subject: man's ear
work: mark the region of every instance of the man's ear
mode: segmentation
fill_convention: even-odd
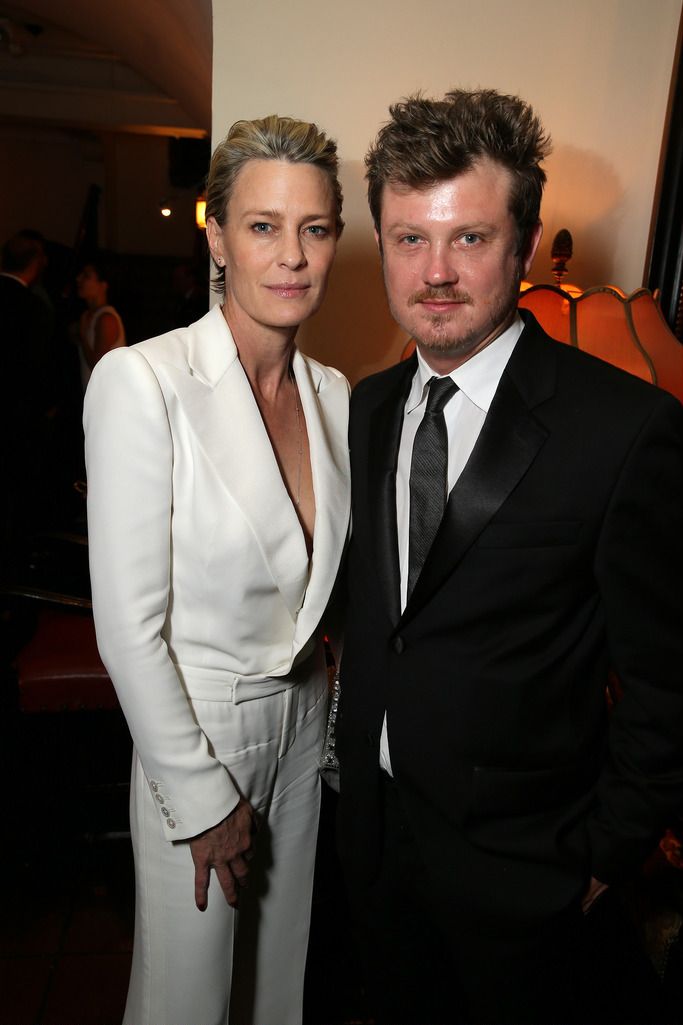
[[[374,229],[374,235],[380,256],[383,257],[383,248],[382,244],[381,235],[375,227]]]
[[[539,220],[530,233],[525,253],[523,256],[522,267],[523,271],[522,278],[526,277],[532,265],[535,255],[543,234],[543,223]]]

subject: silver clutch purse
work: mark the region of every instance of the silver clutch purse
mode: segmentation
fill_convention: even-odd
[[[340,788],[339,775],[339,763],[336,751],[336,723],[340,694],[339,670],[334,675],[330,697],[328,716],[324,740],[319,765],[321,776],[330,787],[338,793]]]

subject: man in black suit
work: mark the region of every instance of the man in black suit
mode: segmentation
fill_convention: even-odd
[[[519,282],[528,271],[541,236],[539,214],[548,139],[528,104],[492,91],[455,91],[439,102],[416,97],[395,105],[366,160],[369,197],[392,315],[418,343],[415,357],[361,382],[353,393],[350,432],[353,492],[353,537],[349,555],[349,608],[342,668],[338,747],[341,765],[340,849],[364,944],[366,966],[379,1022],[593,1022],[615,1011],[582,1003],[588,923],[602,917],[613,896],[608,886],[634,873],[683,795],[683,714],[681,628],[681,407],[673,397],[571,347],[550,340],[530,314],[516,311]],[[610,668],[617,674],[624,694],[608,716],[604,690]]]
[[[40,507],[42,491],[43,450],[54,385],[51,378],[54,368],[50,345],[52,327],[50,310],[46,303],[30,289],[39,279],[47,263],[43,238],[31,230],[13,235],[2,247],[0,263],[0,477],[3,487],[3,497],[0,503],[0,555],[2,559],[2,572],[11,575],[14,563],[21,564],[25,556],[25,542],[34,525],[45,512]]]

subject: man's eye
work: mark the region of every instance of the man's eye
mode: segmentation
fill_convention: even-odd
[[[410,234],[402,237],[401,241],[409,245],[415,245],[421,241],[421,237],[414,234]]]
[[[323,225],[309,225],[306,230],[315,237],[326,237],[329,233],[327,228]]]
[[[257,222],[251,225],[253,232],[265,234],[271,231],[271,225],[265,222]]]
[[[475,233],[465,233],[462,237],[462,241],[467,245],[472,245],[480,241],[480,236]]]

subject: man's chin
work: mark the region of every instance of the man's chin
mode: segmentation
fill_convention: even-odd
[[[412,336],[423,353],[431,353],[440,357],[456,359],[460,361],[474,354],[494,340],[510,326],[516,314],[516,302],[514,307],[494,318],[488,324],[479,325],[477,329],[454,331],[454,325],[435,319],[421,331],[413,331]]]
[[[414,335],[415,343],[423,350],[445,356],[461,356],[473,351],[481,344],[482,340],[479,335],[453,336],[448,335],[438,336],[426,336],[420,337]]]

